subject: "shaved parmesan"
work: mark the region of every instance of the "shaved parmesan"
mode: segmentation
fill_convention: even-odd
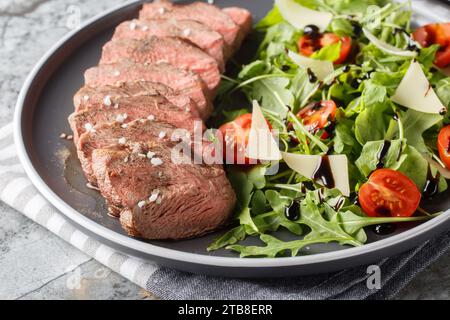
[[[274,161],[281,160],[281,154],[278,146],[265,119],[261,108],[256,100],[253,102],[252,123],[249,135],[249,138],[247,146],[246,155],[248,158],[257,160]]]
[[[307,155],[287,153],[282,152],[283,159],[289,167],[293,170],[310,179],[314,179],[322,161],[322,156],[314,155]],[[333,176],[335,187],[345,196],[350,196],[350,191],[348,169],[348,163],[346,155],[331,155],[328,156],[331,172]]]
[[[325,78],[334,72],[333,62],[329,61],[324,61],[305,57],[289,50],[288,55],[297,65],[303,68],[307,69],[309,68],[317,77],[321,81],[325,80]]]
[[[333,18],[332,14],[328,12],[317,11],[304,7],[292,0],[276,0],[275,3],[284,19],[296,28],[299,29],[304,29],[305,26],[310,25],[316,25],[321,31],[325,31],[328,26]]]
[[[428,161],[428,163],[436,169],[441,175],[443,177],[447,179],[450,179],[450,170],[442,166],[436,161],[426,154],[422,154],[423,158]]]
[[[420,112],[434,114],[439,114],[446,113],[446,109],[431,86],[420,65],[417,61],[413,61],[410,66],[398,87],[395,93],[391,98],[392,101],[403,106]]]
[[[381,40],[380,40],[371,33],[365,28],[363,28],[363,32],[367,39],[379,49],[387,53],[394,55],[408,57],[414,57],[418,54],[414,51],[403,50],[389,44]]]

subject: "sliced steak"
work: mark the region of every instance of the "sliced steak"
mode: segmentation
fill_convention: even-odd
[[[199,75],[214,96],[221,79],[220,71],[217,62],[210,56],[197,47],[179,38],[164,37],[160,38],[156,37],[149,37],[144,40],[126,39],[119,39],[108,42],[104,47],[100,64],[116,63],[124,59],[131,60],[137,63],[147,63],[151,64],[161,62],[166,62],[180,68],[192,71]]]
[[[178,68],[166,63],[151,64],[151,65],[138,64],[130,61],[122,61],[119,63],[101,65],[90,69],[85,72],[85,81],[86,85],[94,87],[108,85],[119,85],[123,82],[140,80],[144,81],[161,83],[175,90],[176,91],[189,97],[196,103],[202,119],[206,120],[212,114],[212,97],[209,96],[208,90],[200,78],[195,73]]]
[[[251,32],[253,24],[253,19],[251,13],[247,10],[242,8],[236,7],[228,7],[221,10],[233,19],[232,20],[241,28],[237,42],[237,48],[241,45],[246,36]]]
[[[174,135],[178,129],[168,123],[157,121],[146,120],[136,120],[127,124],[126,126],[118,122],[101,124],[94,127],[95,130],[83,133],[78,140],[77,147],[78,157],[81,163],[83,169],[89,182],[96,186],[96,180],[93,174],[91,165],[92,153],[95,149],[100,149],[115,146],[119,144],[119,139],[125,138],[125,145],[138,142],[139,143],[150,141],[160,142],[168,146],[172,144],[178,143]],[[147,154],[141,154],[141,156],[147,156]]]
[[[114,106],[117,104],[120,106],[121,100],[125,98],[143,96],[151,96],[160,95],[164,97],[169,101],[180,108],[191,112],[192,116],[199,118],[200,116],[195,102],[185,95],[177,93],[176,91],[160,83],[136,81],[134,82],[125,82],[121,83],[117,86],[112,86],[108,85],[95,87],[85,86],[78,91],[74,98],[74,104],[77,112],[89,109],[90,108],[105,107],[105,102]]]
[[[226,223],[231,216],[236,202],[236,196],[221,166],[216,166],[185,164],[177,164],[172,162],[171,149],[161,144],[144,144],[141,149],[155,153],[154,159],[161,160],[153,163],[148,159],[127,150],[105,149],[95,149],[92,156],[93,162],[93,168],[102,194],[107,200],[109,204],[121,209],[121,222],[130,235],[147,239],[181,239],[199,236],[216,229]]]
[[[220,34],[210,29],[204,25],[194,20],[157,19],[151,19],[149,20],[134,20],[124,22],[117,27],[114,34],[113,39],[136,39],[140,40],[151,36],[162,37],[177,37],[189,41],[197,46],[216,60],[220,68],[223,73],[225,64],[223,52],[224,48],[224,39]]]
[[[162,96],[143,96],[123,98],[118,106],[93,106],[84,111],[74,113],[69,116],[69,122],[74,134],[74,140],[76,143],[83,132],[94,130],[94,127],[99,124],[117,122],[124,124],[131,122],[138,119],[144,119],[148,118],[166,122],[180,128],[184,128],[188,130],[192,130],[197,122],[203,126],[201,119],[193,117],[190,111],[182,109],[171,103]]]
[[[152,3],[144,4],[143,8],[140,13],[140,19],[158,19],[163,18],[168,19],[172,18],[177,19],[186,19],[198,21],[206,26],[222,35],[226,44],[225,59],[229,59],[239,45],[240,37],[242,39],[240,27],[235,23],[231,17],[217,7],[213,5],[201,2],[196,2],[188,4],[173,4],[169,1],[160,0],[162,1],[155,1]]]

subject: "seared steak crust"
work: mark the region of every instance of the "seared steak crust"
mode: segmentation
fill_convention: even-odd
[[[159,19],[163,18],[168,19],[188,19],[197,21],[203,24],[222,35],[226,44],[225,59],[229,58],[236,50],[240,45],[245,35],[240,28],[227,13],[213,5],[201,2],[196,2],[189,4],[179,5],[181,4],[173,4],[169,1],[156,1],[152,3],[144,4],[143,8],[140,13],[140,19]]]
[[[134,39],[141,40],[151,36],[162,37],[177,37],[188,41],[194,44],[215,59],[223,73],[225,64],[223,51],[225,43],[223,37],[218,33],[210,29],[204,25],[194,20],[168,19],[150,19],[148,20],[134,20],[124,22],[117,27],[114,34],[113,39]]]
[[[195,73],[177,68],[167,63],[149,64],[138,64],[131,61],[120,61],[122,62],[111,64],[105,64],[89,69],[85,73],[85,82],[87,86],[95,87],[99,86],[110,85],[120,86],[122,82],[137,81],[144,81],[160,83],[172,88],[180,94],[189,97],[196,103],[202,119],[206,120],[212,114],[212,97],[203,82]]]
[[[206,85],[212,95],[214,95],[220,82],[221,78],[219,67],[216,61],[210,56],[197,47],[179,38],[167,37],[149,37],[144,40],[126,39],[119,39],[108,42],[103,48],[103,52],[100,64],[116,63],[122,60],[131,60],[137,63],[146,63],[151,64],[161,62],[166,62],[180,68],[192,71],[199,75]]]
[[[122,208],[121,215],[121,220],[124,227],[131,235],[148,239],[176,239],[189,238],[201,235],[214,230],[226,223],[232,214],[236,201],[236,197],[222,167],[216,166],[185,164],[174,164],[171,160],[171,150],[166,146],[159,144],[147,144],[141,146],[144,151],[151,150],[164,164],[155,167],[150,161],[128,150],[102,149],[95,150],[92,155],[94,172],[97,178],[99,188],[110,204]],[[128,163],[123,163],[126,158]]]

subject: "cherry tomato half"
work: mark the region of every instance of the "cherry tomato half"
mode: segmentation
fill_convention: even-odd
[[[332,100],[324,100],[319,103],[315,102],[302,109],[297,115],[298,118],[301,118],[306,129],[311,132],[315,132],[326,127],[335,120],[336,113],[337,109],[335,102]],[[324,139],[328,138],[328,135],[325,131],[321,138]]]
[[[423,26],[419,28],[413,33],[413,37],[422,47],[426,47],[430,46],[434,44],[438,44],[442,47],[439,50],[436,55],[435,63],[439,68],[444,68],[450,64],[450,23],[442,23],[440,24],[431,24]]]
[[[368,182],[362,185],[359,191],[359,201],[364,211],[368,216],[375,217],[384,217],[388,216],[397,217],[409,217],[414,214],[418,207],[421,199],[421,194],[414,182],[401,172],[389,169],[379,169],[372,173]]]
[[[238,117],[233,121],[225,124],[220,127],[219,130],[222,134],[224,141],[224,145],[223,149],[224,153],[224,159],[226,159],[226,162],[230,164],[241,164],[245,165],[256,164],[257,161],[248,158],[245,154],[245,150],[247,146],[251,127],[252,123],[252,114],[248,113]],[[267,122],[271,131],[272,128],[269,122]]]
[[[442,128],[438,136],[438,148],[441,160],[443,161],[446,167],[450,169],[450,125],[445,126],[447,127]]]
[[[352,44],[351,38],[347,36],[341,37],[333,33],[325,33],[317,37],[313,37],[306,35],[303,36],[299,39],[298,46],[300,53],[305,56],[311,56],[315,52],[322,48],[336,43],[341,42],[341,50],[340,55],[338,59],[334,61],[334,64],[341,64],[345,62],[349,55],[351,50]]]

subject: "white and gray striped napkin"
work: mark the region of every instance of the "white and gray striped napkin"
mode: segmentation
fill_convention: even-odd
[[[362,299],[379,299],[392,298],[417,274],[445,253],[450,248],[450,233],[429,241],[417,248],[401,255],[380,261],[377,265],[381,268],[381,289],[369,289],[366,283],[368,275],[366,266],[329,274],[285,279],[252,280],[220,278],[190,274],[168,269],[147,261],[130,256],[109,247],[90,237],[70,224],[36,189],[26,175],[19,162],[13,140],[12,124],[0,129],[0,200],[17,210],[109,268],[145,289],[164,299]]]

